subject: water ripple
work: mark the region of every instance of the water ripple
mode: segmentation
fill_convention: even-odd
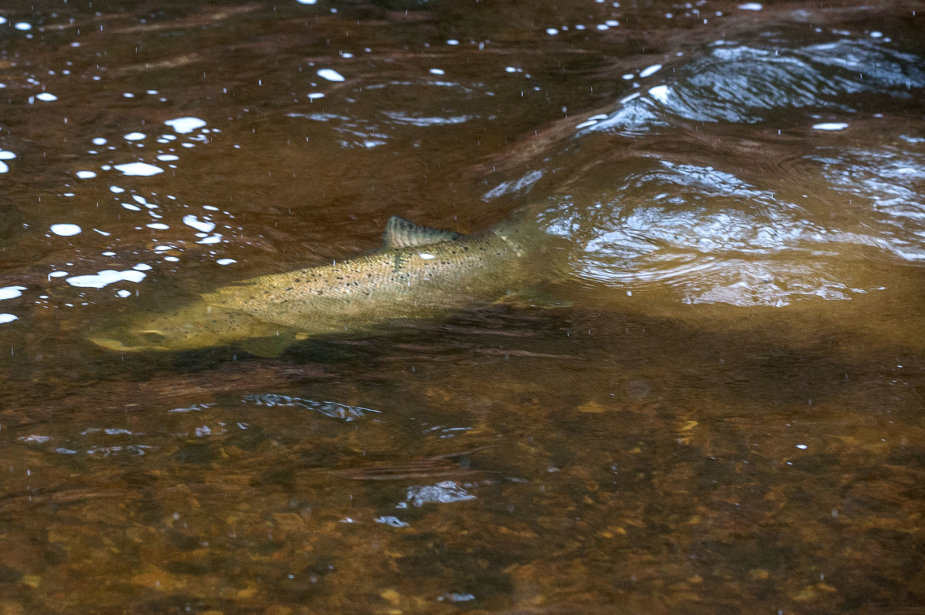
[[[281,406],[286,407],[298,407],[314,411],[328,417],[348,422],[364,417],[368,414],[380,412],[378,410],[357,406],[353,406],[337,402],[327,401],[319,401],[277,394],[266,393],[247,396],[243,398],[244,402],[267,407]]]
[[[659,84],[652,84],[644,94],[637,93],[623,99],[619,107],[606,118],[590,124],[584,122],[578,134],[599,131],[636,135],[672,125],[679,119],[698,122],[752,124],[770,121],[779,111],[796,109],[842,111],[853,111],[850,95],[871,92],[906,99],[916,96],[925,85],[922,57],[895,51],[874,40],[841,39],[833,42],[790,48],[770,42],[764,47],[720,41],[703,57],[658,74],[671,76]]]

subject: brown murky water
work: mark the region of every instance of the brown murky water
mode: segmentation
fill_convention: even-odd
[[[847,3],[613,2],[292,2],[280,3],[12,3],[0,11],[0,355],[0,613],[732,613],[925,613],[925,286],[925,46],[922,2]],[[174,353],[112,353],[87,342],[86,331],[113,318],[185,299],[237,279],[345,258],[377,248],[385,221],[395,214],[435,227],[475,232],[514,216],[529,217],[567,246],[571,273],[548,290],[493,305],[464,305],[448,319],[385,323],[366,333],[301,340],[278,358],[259,358],[235,346]]]

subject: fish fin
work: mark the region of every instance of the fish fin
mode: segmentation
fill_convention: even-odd
[[[452,241],[464,236],[462,234],[447,230],[429,228],[417,225],[399,216],[392,216],[387,223],[383,237],[384,248],[388,249],[427,245],[445,241]]]
[[[289,346],[295,342],[294,336],[290,334],[280,334],[275,336],[251,338],[244,340],[239,343],[240,348],[249,353],[260,357],[269,358],[274,358],[280,356]]]

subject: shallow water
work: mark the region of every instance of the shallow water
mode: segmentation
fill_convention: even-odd
[[[293,2],[284,3],[103,3],[6,8],[0,28],[0,349],[0,472],[0,612],[497,613],[918,612],[925,600],[925,399],[923,264],[925,260],[925,44],[921,2],[889,2],[867,7],[810,3],[608,3]],[[475,233],[509,218],[535,219],[568,256],[568,273],[538,292],[490,305],[463,305],[449,318],[385,323],[367,332],[299,341],[278,358],[258,358],[235,346],[174,353],[112,353],[87,342],[87,331],[121,317],[181,302],[235,280],[343,259],[377,248],[386,219],[395,214],[435,227]]]

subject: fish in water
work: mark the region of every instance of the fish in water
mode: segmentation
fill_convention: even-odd
[[[382,250],[340,262],[252,278],[202,294],[199,298],[170,311],[135,316],[128,322],[91,335],[90,339],[99,346],[116,351],[176,351],[238,343],[251,353],[275,357],[297,339],[367,330],[393,320],[430,318],[479,302],[494,301],[539,283],[555,269],[552,265],[553,252],[547,234],[527,220],[502,224],[482,233],[466,236],[450,231],[420,227],[395,215],[387,222]]]

